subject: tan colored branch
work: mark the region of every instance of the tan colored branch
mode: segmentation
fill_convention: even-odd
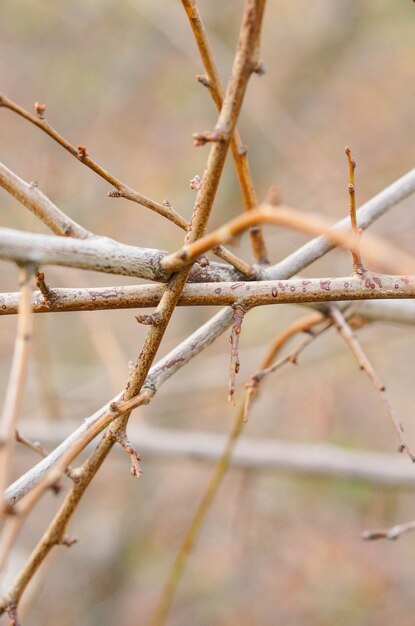
[[[263,204],[260,208],[241,215],[191,245],[186,245],[176,252],[165,257],[161,261],[162,268],[168,272],[176,271],[185,266],[220,243],[224,243],[253,225],[261,223],[273,224],[291,228],[315,235],[322,234],[331,242],[348,250],[356,248],[356,235],[352,232],[343,231],[334,229],[332,225],[320,217],[310,215],[292,208],[281,206],[276,209],[271,205]],[[365,236],[363,249],[370,263],[377,265],[381,264],[391,272],[402,273],[413,273],[412,268],[415,268],[415,259],[395,247],[372,236]]]
[[[239,302],[248,308],[259,306],[282,304],[304,304],[358,300],[415,299],[415,276],[403,276],[367,273],[364,278],[357,276],[282,280],[282,281],[199,283],[186,284],[178,301],[178,306],[231,306]],[[42,292],[36,290],[32,295],[33,312],[37,313],[139,308],[153,308],[160,302],[164,289],[163,285],[136,285],[130,286],[59,288],[50,289],[50,298],[46,302]],[[20,297],[18,292],[0,293],[0,315],[8,315],[17,313]],[[388,318],[398,322],[402,315],[405,322],[409,321],[405,310],[400,302],[400,310]],[[409,308],[410,318],[413,324],[415,311]],[[387,311],[380,317],[388,319]],[[375,309],[371,318],[377,318]]]
[[[196,0],[181,0],[189,20],[207,76],[198,77],[201,83],[207,87],[218,112],[221,110],[224,94],[220,76],[216,66],[215,59],[206,34],[197,5]],[[237,128],[235,128],[230,145],[237,175],[242,194],[245,210],[251,210],[257,207],[258,203],[252,179],[246,148],[243,144]],[[268,256],[262,232],[259,228],[253,228],[250,232],[251,243],[254,259],[260,264],[268,264]]]
[[[19,312],[17,322],[17,330],[14,351],[9,380],[5,396],[0,428],[0,487],[1,509],[4,510],[4,493],[9,474],[16,428],[21,408],[28,363],[30,341],[32,334],[31,295],[31,282],[32,272],[30,268],[22,267],[19,273],[20,295]]]

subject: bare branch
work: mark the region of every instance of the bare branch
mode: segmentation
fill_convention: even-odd
[[[339,333],[349,347],[356,358],[360,367],[366,374],[373,384],[376,390],[378,391],[396,431],[399,439],[399,452],[405,451],[413,463],[415,461],[415,457],[405,438],[404,429],[397,413],[392,404],[386,391],[386,387],[380,379],[362,348],[357,338],[339,310],[334,307],[331,310],[331,315],[335,323]]]
[[[191,245],[187,244],[178,251],[163,258],[160,265],[167,271],[176,271],[217,245],[229,241],[236,235],[253,225],[261,223],[274,224],[306,232],[314,235],[323,233],[325,237],[334,243],[346,249],[356,249],[356,237],[353,232],[334,229],[332,224],[318,216],[310,217],[307,213],[288,207],[281,206],[277,209],[270,205],[264,203],[259,209],[248,212],[235,218],[215,231],[207,235]],[[383,264],[389,271],[413,273],[411,268],[415,267],[415,259],[395,247],[372,236],[365,236],[363,249],[369,261],[376,265]]]
[[[76,147],[71,144],[47,123],[43,112],[42,117],[34,116],[5,96],[0,93],[0,105],[11,110],[41,129],[78,160],[88,167],[114,187],[118,191],[108,193],[112,197],[123,197],[138,203],[150,209],[171,221],[183,229],[187,228],[187,222],[173,209],[150,199],[128,186],[105,170],[89,156],[85,147],[80,145]]]
[[[40,191],[36,183],[27,183],[10,170],[0,162],[0,185],[33,213],[53,231],[57,235],[85,239],[94,236],[91,232],[87,230],[70,218],[51,202],[51,200]]]
[[[415,530],[415,520],[410,522],[393,526],[394,527],[383,529],[369,530],[362,532],[362,539],[366,541],[378,540],[384,538],[390,540],[395,540],[401,537],[402,535]]]
[[[21,407],[28,362],[30,344],[32,332],[31,297],[31,280],[33,272],[31,268],[22,267],[19,273],[20,294],[21,294],[17,324],[17,330],[12,364],[6,393],[1,421],[0,440],[0,487],[1,509],[4,510],[4,491],[7,484],[17,423]]]
[[[242,436],[237,443],[231,461],[232,466],[255,470],[282,471],[296,475],[307,475],[348,480],[359,480],[381,487],[415,489],[415,473],[413,468],[406,460],[393,454],[347,448],[325,443],[306,443],[278,440],[280,439]],[[209,462],[216,461],[222,453],[226,440],[226,435],[155,426],[144,423],[130,425],[129,432],[130,440],[139,444],[142,455],[165,457],[169,459],[186,458]],[[73,422],[54,423],[52,427],[49,422],[42,421],[27,427],[28,433],[32,438],[36,438],[49,447],[56,446],[71,433]]]
[[[359,208],[357,212],[357,227],[364,230],[391,208],[415,192],[415,169],[413,169],[384,189]],[[288,278],[300,272],[335,247],[332,242],[328,241],[325,237],[320,236],[301,247],[277,264],[263,270],[263,279],[277,279]],[[337,230],[349,230],[351,221],[347,217],[337,223],[333,228]]]
[[[199,81],[207,87],[218,112],[221,110],[224,95],[220,77],[208,39],[195,0],[181,0],[190,23],[206,73],[206,77],[198,77]],[[235,128],[230,145],[237,175],[242,194],[245,210],[251,210],[257,207],[258,203],[253,184],[246,148],[243,144],[237,128]],[[259,228],[251,228],[250,235],[253,255],[255,260],[262,265],[268,263],[268,255],[262,233]]]
[[[313,304],[337,301],[366,300],[407,299],[415,297],[415,276],[402,276],[367,273],[363,279],[359,276],[298,279],[275,281],[247,282],[194,283],[186,285],[178,301],[178,306],[231,306],[239,302],[250,308],[258,306],[281,304]],[[161,285],[135,285],[86,288],[58,288],[50,289],[49,301],[45,302],[43,293],[36,290],[32,295],[32,306],[35,313],[99,310],[155,307],[159,302],[165,288]],[[365,309],[362,303],[362,315],[374,319],[381,319],[414,323],[415,307],[410,304],[407,310],[400,301],[398,311],[391,314],[388,309],[377,314],[377,310]],[[18,292],[0,293],[0,315],[8,315],[17,313],[20,297]]]

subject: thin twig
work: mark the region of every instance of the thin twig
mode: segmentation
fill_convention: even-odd
[[[235,380],[240,368],[239,351],[239,342],[242,324],[245,313],[245,307],[237,302],[233,308],[233,324],[230,337],[231,348],[231,352],[228,387],[228,401],[234,401],[235,385]]]
[[[411,521],[406,523],[383,529],[367,530],[362,533],[362,539],[366,541],[378,540],[384,538],[390,540],[395,540],[399,538],[404,534],[415,531],[415,521]]]
[[[380,379],[362,348],[358,340],[341,312],[337,308],[332,307],[330,313],[336,325],[337,330],[348,346],[356,358],[361,370],[363,370],[373,384],[376,390],[378,391],[396,431],[399,439],[399,449],[400,453],[405,451],[411,460],[415,463],[415,457],[410,448],[406,440],[404,433],[404,429],[398,415],[393,406],[386,391],[386,387]]]
[[[253,401],[258,391],[259,384],[269,375],[280,369],[283,366],[289,363],[296,364],[299,355],[315,338],[323,333],[331,326],[331,322],[326,320],[320,313],[315,313],[307,316],[296,321],[287,328],[275,339],[263,361],[259,370],[253,373],[245,385],[247,390],[244,405],[244,418],[246,422]],[[273,362],[284,345],[296,334],[307,332],[310,334],[294,349],[274,363]],[[319,330],[311,330],[316,325],[324,322],[324,324]]]
[[[351,226],[356,238],[356,245],[351,250],[353,262],[353,274],[358,274],[362,275],[364,273],[364,269],[361,260],[359,245],[359,239],[360,233],[357,225],[355,191],[355,173],[356,163],[354,159],[352,159],[350,149],[347,145],[345,152],[348,160],[349,170],[349,186],[348,184],[350,205],[349,204]]]
[[[15,430],[21,409],[29,355],[29,350],[32,332],[31,297],[31,280],[34,268],[28,267],[22,267],[19,272],[20,298],[15,345],[9,380],[6,392],[1,420],[0,441],[0,487],[1,509],[4,509],[4,493],[10,470]]]
[[[79,145],[76,147],[59,134],[46,120],[44,113],[41,117],[38,115],[33,115],[17,104],[0,93],[0,105],[16,113],[42,130],[71,154],[79,161],[88,167],[115,188],[118,192],[109,192],[108,196],[115,197],[124,197],[148,208],[168,219],[185,230],[187,226],[187,222],[172,208],[156,202],[136,191],[115,177],[103,168],[89,156],[85,146]]]

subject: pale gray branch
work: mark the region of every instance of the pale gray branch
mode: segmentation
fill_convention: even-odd
[[[77,239],[70,237],[58,237],[51,235],[34,234],[10,229],[0,228],[0,259],[9,260],[21,263],[29,262],[39,265],[56,265],[77,268],[164,282],[168,280],[170,274],[161,268],[160,263],[166,252],[150,248],[141,248],[120,243],[107,237],[96,236],[86,239]],[[244,277],[228,265],[211,262],[207,268],[196,264],[191,273],[189,280],[199,282],[230,280],[238,280]]]
[[[401,458],[391,454],[346,449],[336,445],[300,443],[254,437],[242,437],[236,445],[232,460],[232,465],[249,469],[279,471],[294,474],[353,480],[360,480],[387,487],[398,487],[415,488],[415,472],[414,467]],[[211,433],[156,427],[144,424],[130,426],[129,437],[148,461],[152,455],[171,458],[179,457],[212,462],[216,461],[222,453],[226,442],[226,436]],[[51,427],[50,423],[37,423],[24,431],[30,439],[40,440],[42,444],[51,447],[68,435],[72,424],[55,424]]]

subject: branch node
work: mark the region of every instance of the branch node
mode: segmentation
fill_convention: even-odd
[[[77,148],[77,158],[81,160],[83,160],[89,156],[87,151],[86,147],[82,145],[78,145]]]
[[[7,612],[9,619],[9,626],[21,626],[21,625],[18,620],[17,608],[17,604],[15,603],[11,603],[7,606],[6,611]]]
[[[260,61],[255,62],[253,66],[253,70],[252,71],[261,77],[262,76],[266,73],[266,69],[265,68],[264,63],[261,59]]]
[[[37,272],[36,277],[36,284],[42,295],[44,301],[46,305],[51,306],[56,299],[56,295],[50,288],[45,281],[45,276],[43,272]]]
[[[160,312],[156,311],[154,313],[150,314],[139,314],[135,316],[135,319],[141,324],[145,325],[158,326],[162,323],[163,319],[163,317]]]
[[[226,133],[214,130],[216,131],[207,131],[196,133],[192,135],[194,142],[194,146],[198,147],[204,145],[209,142],[221,142],[226,141],[227,137]]]
[[[35,112],[38,118],[42,120],[46,119],[45,118],[46,104],[38,103],[40,102],[35,102],[34,109],[35,107]]]
[[[139,465],[139,461],[141,460],[141,456],[132,445],[128,439],[126,433],[122,432],[117,434],[116,440],[130,457],[131,462],[131,466],[130,471],[132,476],[137,477],[141,477],[142,471]]]
[[[76,536],[64,535],[62,539],[59,541],[59,545],[63,545],[69,548],[70,547],[76,543],[78,542],[78,538]]]
[[[118,198],[123,197],[123,194],[120,190],[116,189],[115,189],[108,192],[107,191],[107,196],[113,198]]]
[[[198,191],[201,189],[202,185],[202,180],[199,175],[196,174],[190,181],[189,184],[191,189],[197,191]]]
[[[211,83],[209,79],[206,75],[198,75],[200,74],[196,75],[196,80],[204,86],[208,88],[211,86]]]

